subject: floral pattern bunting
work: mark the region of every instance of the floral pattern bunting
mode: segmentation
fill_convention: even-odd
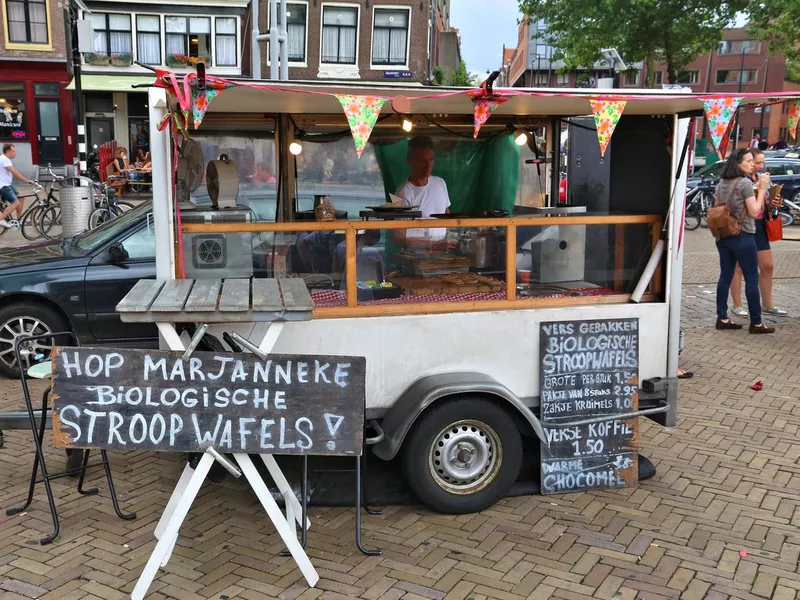
[[[360,158],[380,114],[381,107],[389,99],[384,97],[366,96],[343,95],[335,94],[342,106],[348,121],[354,141],[357,154]]]
[[[627,101],[614,101],[608,100],[596,99],[591,101],[592,108],[601,152],[601,156],[604,156],[608,145],[610,142],[614,131],[624,111]]]
[[[715,149],[720,153],[721,142],[725,136],[731,122],[741,101],[742,97],[729,97],[720,99],[702,100],[705,114],[708,126]]]
[[[486,122],[497,107],[508,100],[509,96],[493,95],[486,95],[482,92],[471,92],[470,96],[474,105],[474,125],[473,138],[477,138],[482,125]]]
[[[192,97],[192,116],[194,128],[198,129],[203,119],[209,105],[215,97],[230,86],[230,84],[216,81],[211,82],[207,81],[205,89],[199,90],[194,86],[191,91]]]
[[[800,121],[800,100],[796,100],[789,106],[788,117],[788,129],[790,137],[794,139],[797,135],[798,125]]]

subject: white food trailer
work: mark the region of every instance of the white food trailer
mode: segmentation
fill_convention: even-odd
[[[153,223],[159,279],[248,277],[303,278],[315,303],[311,320],[270,323],[234,323],[208,329],[219,338],[234,333],[276,353],[365,356],[367,364],[366,412],[372,452],[385,461],[400,456],[408,483],[420,500],[443,512],[472,512],[487,507],[505,495],[519,475],[524,439],[548,439],[541,424],[540,327],[545,322],[632,320],[638,323],[638,383],[649,382],[622,417],[650,416],[665,426],[675,425],[678,404],[677,374],[680,332],[684,188],[689,157],[686,152],[691,121],[703,112],[702,97],[674,90],[603,91],[602,100],[627,102],[608,151],[602,157],[596,143],[570,149],[568,207],[556,208],[563,125],[597,136],[590,117],[597,90],[492,90],[504,96],[473,142],[475,102],[466,90],[373,84],[328,84],[206,80],[223,90],[213,99],[198,129],[181,121],[180,96],[190,114],[197,103],[197,77],[187,83],[162,72],[158,86],[149,89],[153,186]],[[452,212],[432,223],[457,244],[457,251],[414,254],[401,248],[397,233],[431,228],[431,222],[408,218],[381,218],[380,209],[405,171],[391,156],[404,156],[404,118],[436,143],[437,161],[447,162]],[[338,95],[386,99],[360,162],[356,160],[348,122]],[[541,174],[538,190],[517,192],[510,206],[507,192],[484,193],[471,205],[454,196],[459,177],[470,178],[481,169],[482,184],[515,172],[519,189],[529,169]],[[468,144],[503,145],[522,131],[537,141],[503,154],[505,162],[464,164],[460,175],[453,157]],[[348,217],[319,222],[308,199],[313,195],[328,196],[335,209],[347,207]],[[376,174],[378,194],[357,199],[365,181]],[[765,101],[757,95],[745,95],[742,105]]]

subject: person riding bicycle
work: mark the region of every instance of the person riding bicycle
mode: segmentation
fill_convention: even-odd
[[[17,221],[22,217],[24,206],[24,200],[19,197],[19,192],[12,184],[15,176],[19,179],[29,184],[35,184],[34,180],[26,178],[12,166],[12,161],[16,156],[16,149],[14,145],[8,143],[3,145],[3,152],[0,156],[0,204],[2,204],[2,212],[0,212],[0,227],[7,228],[12,228],[16,226],[16,222],[10,222],[7,218],[12,212],[16,211]]]

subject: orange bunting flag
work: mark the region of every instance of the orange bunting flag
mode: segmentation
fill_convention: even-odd
[[[594,99],[591,102],[601,153],[603,157],[615,129],[623,113],[627,101],[614,101],[610,100]]]

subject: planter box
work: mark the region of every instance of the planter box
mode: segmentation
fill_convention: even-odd
[[[104,54],[86,53],[84,56],[84,60],[85,64],[97,66],[105,66],[110,64],[110,58],[108,55]]]

